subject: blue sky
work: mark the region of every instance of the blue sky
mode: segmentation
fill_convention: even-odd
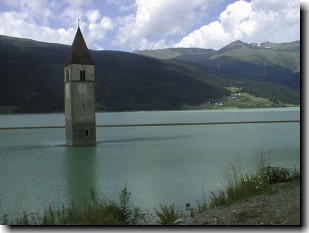
[[[275,42],[288,42],[300,40],[300,0],[294,0],[175,0],[0,0],[0,35],[4,35],[62,44],[71,44],[77,29],[77,19],[80,18],[80,26],[89,48],[99,50],[112,50],[131,51],[139,49],[156,49],[170,47],[194,47],[218,49],[236,40],[241,40],[248,43],[256,43],[268,41]]]

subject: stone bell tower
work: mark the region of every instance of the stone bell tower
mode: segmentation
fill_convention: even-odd
[[[70,53],[65,63],[64,68],[65,101],[65,118],[66,140],[66,145],[71,146],[92,146],[96,145],[96,130],[95,107],[95,74],[94,63],[91,56],[79,27],[78,27]]]

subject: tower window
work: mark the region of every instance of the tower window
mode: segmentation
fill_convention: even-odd
[[[80,73],[80,81],[86,81],[85,75],[85,73],[86,75],[85,70],[81,70]]]
[[[69,80],[69,70],[66,70],[66,82],[70,81]]]
[[[85,134],[88,138],[89,134],[89,130],[86,130],[85,133]]]

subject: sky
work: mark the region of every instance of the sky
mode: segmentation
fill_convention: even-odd
[[[145,49],[155,49],[179,47],[196,47],[217,50],[232,42],[238,40],[248,43],[259,43],[268,41],[279,43],[300,40],[300,0],[294,0],[173,0],[0,0],[0,35],[32,39],[40,41],[72,45],[77,28],[79,19],[79,24],[89,49],[98,50],[109,50],[130,51]]]

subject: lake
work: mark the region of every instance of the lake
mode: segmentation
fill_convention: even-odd
[[[120,190],[127,186],[132,195],[132,204],[151,211],[161,204],[173,204],[181,210],[185,209],[185,204],[190,202],[192,207],[196,207],[196,202],[210,196],[210,191],[214,191],[224,185],[222,173],[230,163],[239,159],[246,162],[250,168],[253,163],[251,159],[254,153],[262,150],[270,154],[270,166],[300,167],[300,108],[284,108],[280,109],[255,109],[184,111],[125,112],[119,113],[96,113],[97,126],[97,147],[70,148],[65,146],[64,116],[64,114],[30,114],[0,115],[0,186],[0,214],[7,213],[15,216],[23,210],[36,212],[51,204],[58,207],[71,201],[80,202],[89,199],[91,187],[100,195],[118,201]],[[61,128],[2,129],[18,127],[40,127],[57,126]],[[157,124],[153,126],[113,127],[117,125],[135,125],[139,124]],[[184,124],[179,126],[169,125],[176,123]]]

